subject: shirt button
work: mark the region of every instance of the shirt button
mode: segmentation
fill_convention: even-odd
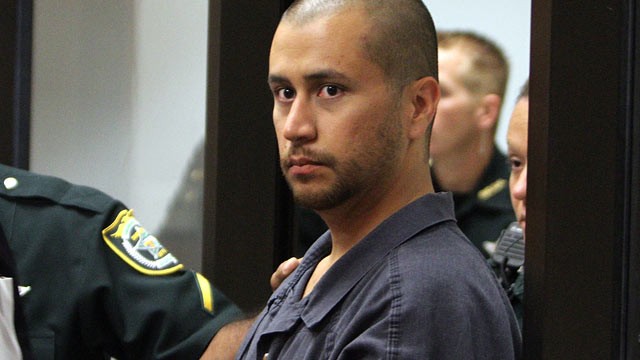
[[[4,185],[7,190],[10,190],[16,188],[18,185],[18,181],[16,178],[12,177],[9,177],[4,179]]]

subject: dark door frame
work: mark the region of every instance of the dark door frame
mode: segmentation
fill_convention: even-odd
[[[30,100],[31,96],[31,67],[33,0],[8,0],[3,3],[0,13],[0,85],[0,145],[0,163],[11,165],[27,169],[29,165]]]
[[[282,11],[289,3],[285,0],[260,1],[248,0],[210,0],[207,114],[207,135],[205,149],[205,183],[203,271],[224,292],[246,311],[251,312],[263,307],[270,294],[269,276],[274,269],[274,265],[290,254],[291,211],[288,191],[279,172],[277,149],[271,118],[272,98],[267,86],[268,56],[272,35]]]
[[[524,338],[526,359],[638,359],[638,217],[638,140],[639,115],[636,108],[639,82],[636,67],[636,33],[635,1],[591,0],[575,1],[533,0],[532,16],[528,196]]]

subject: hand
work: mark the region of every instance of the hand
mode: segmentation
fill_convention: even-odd
[[[200,360],[220,360],[233,359],[236,351],[238,350],[245,335],[255,318],[242,320],[231,323],[223,327],[214,337],[201,357]],[[275,272],[271,275],[270,283],[273,290],[280,286],[283,281],[297,268],[301,260],[297,258],[292,257],[279,265]]]
[[[272,275],[270,280],[270,284],[274,292],[282,283],[298,266],[300,264],[301,258],[292,257],[280,264],[276,270]]]

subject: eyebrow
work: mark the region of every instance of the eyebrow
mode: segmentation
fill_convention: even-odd
[[[347,79],[348,77],[344,74],[338,71],[328,69],[326,70],[320,70],[309,74],[304,76],[305,81],[312,82],[320,80],[333,79]],[[290,82],[287,77],[276,74],[270,74],[268,78],[268,84],[279,83],[288,83]]]

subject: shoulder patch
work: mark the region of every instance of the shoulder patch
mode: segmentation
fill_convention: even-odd
[[[184,267],[159,241],[159,240],[145,230],[134,216],[133,211],[124,209],[119,213],[113,223],[102,231],[103,239],[112,250],[123,260],[135,269],[142,273],[149,275],[166,275],[178,271]]]
[[[498,179],[478,192],[477,195],[478,199],[485,201],[493,197],[504,188],[507,184],[507,180],[503,179]]]

